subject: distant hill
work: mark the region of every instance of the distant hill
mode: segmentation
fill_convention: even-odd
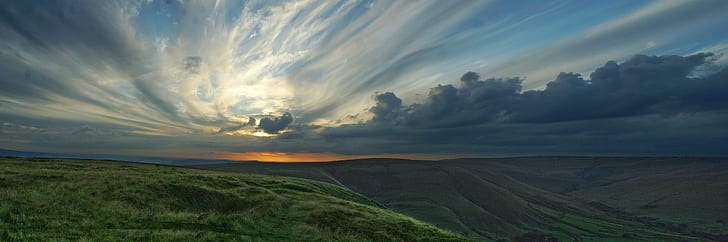
[[[222,172],[160,165],[109,161],[33,158],[0,158],[0,241],[189,241],[393,241],[467,241],[464,237],[438,229],[433,226],[385,209],[378,203],[361,195],[331,184],[296,178]]]
[[[396,211],[476,239],[541,240],[581,240],[586,239],[709,240],[728,241],[728,188],[728,158],[654,158],[586,157],[521,157],[516,158],[465,159],[436,161],[421,161],[394,159],[369,159],[321,163],[257,163],[200,165],[195,167],[219,170],[282,175],[306,178],[341,185],[375,200]]]
[[[143,156],[123,155],[90,154],[79,154],[57,153],[32,152],[0,149],[0,157],[50,158],[59,158],[82,159],[107,160],[128,161],[135,162],[159,164],[184,166],[185,165],[194,165],[207,164],[226,163],[254,162],[256,161],[238,161],[214,159],[194,159],[184,158],[162,157]]]
[[[12,150],[0,149],[0,157],[43,157],[66,158],[77,158],[81,159],[86,158],[82,155],[74,154],[62,154],[52,153],[36,152],[20,151]]]

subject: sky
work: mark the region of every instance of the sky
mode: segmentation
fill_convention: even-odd
[[[373,1],[306,0],[290,1],[77,0],[5,0],[0,3],[0,149],[64,153],[103,154],[269,161],[321,161],[375,157],[426,159],[534,155],[633,155],[728,156],[728,30],[728,2],[720,0],[674,1],[472,1]]]

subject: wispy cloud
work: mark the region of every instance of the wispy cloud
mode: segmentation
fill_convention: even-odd
[[[342,148],[330,141],[350,134],[355,124],[403,118],[391,108],[427,104],[434,95],[424,95],[430,88],[442,82],[442,94],[466,71],[477,71],[487,80],[518,80],[518,89],[544,89],[549,80],[564,81],[561,72],[587,73],[611,59],[620,62],[639,52],[651,55],[715,53],[711,63],[718,67],[700,71],[710,74],[724,65],[726,46],[724,31],[728,6],[724,1],[661,1],[648,3],[631,1],[590,2],[432,1],[339,1],[317,0],[291,1],[65,1],[0,1],[0,112],[4,135],[0,144],[9,147],[53,147],[60,149],[82,148],[108,150],[113,147],[167,149],[194,147],[233,152],[325,152],[331,150],[356,154],[355,146]],[[402,146],[396,149],[388,142],[375,143],[356,135],[352,139],[368,143],[368,151],[392,153],[417,147]],[[355,130],[365,136],[381,134],[382,130],[367,127]],[[422,135],[393,129],[391,133],[418,138]],[[501,87],[518,95],[526,95],[511,87],[504,81]],[[65,137],[80,137],[74,142],[61,142]],[[522,117],[539,114],[523,109]],[[582,122],[577,119],[560,121]]]
[[[716,26],[721,23],[714,20],[724,18],[724,14],[728,9],[728,5],[721,1],[657,1],[631,13],[627,13],[622,17],[595,26],[585,31],[567,37],[529,53],[516,57],[480,71],[489,76],[522,76],[527,78],[525,85],[526,89],[543,88],[545,83],[554,78],[553,74],[561,71],[578,72],[586,72],[601,64],[605,60],[623,60],[634,54],[643,52],[658,45],[674,45],[681,32],[685,32],[697,25],[704,24]],[[687,53],[668,53],[671,54],[689,54]]]

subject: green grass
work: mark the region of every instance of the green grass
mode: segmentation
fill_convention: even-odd
[[[296,178],[234,173],[120,162],[64,159],[0,158],[0,241],[42,240],[85,240],[89,241],[106,240],[191,240],[290,241],[456,241],[467,240],[460,236],[388,210],[373,200],[334,185]]]
[[[669,241],[700,240],[697,238],[678,234],[661,232],[645,228],[642,224],[631,223],[626,226],[602,220],[590,218],[572,214],[566,214],[560,218],[560,221],[547,226],[549,228],[537,228],[537,230],[560,240],[561,241],[625,241],[644,240]]]

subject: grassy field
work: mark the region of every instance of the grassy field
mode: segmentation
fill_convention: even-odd
[[[420,161],[389,159],[375,159],[320,163],[240,163],[203,165],[197,166],[211,169],[302,177],[341,185],[381,203],[395,211],[475,239],[484,240],[523,240],[527,241],[557,239],[564,241],[603,240],[660,240],[664,241],[703,240],[725,241],[728,237],[728,230],[724,221],[728,221],[728,160],[717,158],[651,158],[567,157],[525,157],[519,158],[468,159],[441,161]]]
[[[18,158],[0,158],[0,241],[48,240],[65,241],[134,240],[175,241],[179,240],[302,241],[466,241],[463,237],[391,211],[371,199],[334,185],[296,178],[224,172],[124,162],[64,159]]]

